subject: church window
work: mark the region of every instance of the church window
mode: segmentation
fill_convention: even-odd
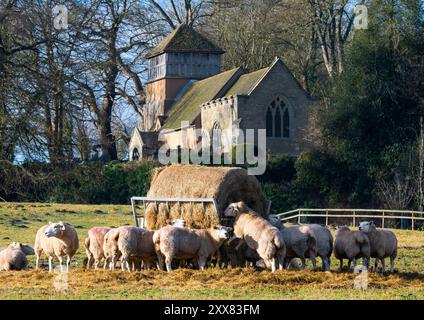
[[[139,159],[139,152],[137,148],[134,148],[132,154],[132,160],[134,161],[138,161]]]
[[[283,137],[288,138],[290,137],[290,116],[288,110],[289,109],[286,109],[283,116]]]
[[[275,137],[281,137],[281,117],[280,108],[277,108],[274,119],[275,123]]]
[[[290,114],[288,108],[285,103],[279,96],[275,100],[270,103],[270,107],[267,109],[266,116],[266,137],[286,138],[290,138]]]
[[[212,141],[211,146],[216,150],[221,150],[222,146],[222,139],[221,141],[222,131],[221,126],[219,122],[217,120],[213,125],[211,137]]]

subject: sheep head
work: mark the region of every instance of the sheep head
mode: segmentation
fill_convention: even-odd
[[[49,222],[49,226],[45,231],[46,238],[47,237],[61,237],[66,228],[64,223],[63,222],[55,223]]]

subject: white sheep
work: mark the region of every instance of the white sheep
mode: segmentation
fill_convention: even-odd
[[[61,271],[63,271],[63,257],[67,256],[66,265],[66,270],[69,271],[69,266],[72,258],[79,248],[78,236],[76,230],[68,223],[58,222],[60,223],[50,223],[41,227],[36,234],[34,248],[36,256],[36,269],[39,269],[39,261],[42,251],[47,255],[49,264],[49,271],[52,271],[52,261],[55,256],[59,260]]]
[[[153,239],[160,269],[162,269],[165,261],[167,272],[172,271],[172,261],[175,259],[194,259],[198,264],[200,269],[205,270],[207,260],[216,254],[216,253],[225,240],[229,239],[231,228],[221,226],[217,226],[207,229],[193,229],[176,227],[168,225],[155,232],[153,236]]]
[[[85,239],[84,243],[86,250],[86,254],[88,259],[87,264],[87,269],[89,269],[91,265],[92,260],[94,260],[94,268],[97,269],[100,262],[105,257],[103,249],[104,238],[107,232],[108,232],[112,229],[108,227],[94,227],[89,230]],[[106,265],[106,260],[104,263],[104,268]]]
[[[293,259],[300,258],[302,262],[302,269],[306,269],[306,258],[309,258],[312,262],[314,272],[316,269],[317,243],[315,237],[309,232],[305,232],[302,227],[296,226],[292,226],[290,227],[282,227],[281,232],[286,246],[286,250],[287,268],[289,267],[289,264]],[[295,260],[294,264],[297,266],[297,262]]]
[[[360,222],[359,230],[363,231],[368,237],[370,241],[371,250],[370,251],[370,256],[376,259],[375,260],[374,268],[377,272],[379,259],[382,264],[382,272],[385,273],[385,258],[390,257],[390,268],[391,272],[394,272],[394,263],[397,256],[397,250],[398,242],[396,236],[392,231],[388,230],[377,230],[377,229],[373,221],[369,222]]]
[[[333,251],[333,237],[330,231],[327,227],[316,224],[311,224],[307,225],[303,225],[298,228],[302,232],[311,234],[316,240],[317,254],[322,260],[322,271],[327,271],[328,273],[331,269],[331,262],[330,258]]]
[[[24,250],[24,245],[20,243],[14,242],[6,248],[0,251],[0,271],[21,270],[27,269],[28,263]]]
[[[279,230],[268,221],[249,208],[244,202],[237,202],[229,205],[224,213],[225,216],[235,218],[234,225],[234,235],[238,238],[242,239],[237,247],[239,247],[245,242],[251,249],[255,250],[264,261],[266,267],[271,269],[274,272],[277,268],[283,269],[285,254],[286,256],[286,250],[283,238]]]
[[[121,257],[121,253],[119,250],[116,236],[117,228],[113,228],[106,233],[104,237],[103,245],[103,249],[105,261],[104,268],[106,268],[107,264],[108,262],[110,270],[114,270],[116,265],[117,260]]]
[[[366,267],[368,267],[370,254],[370,242],[367,236],[364,232],[360,231],[354,231],[350,230],[348,226],[342,226],[338,227],[334,244],[334,254],[336,258],[340,260],[340,265],[339,272],[342,272],[343,264],[343,259],[348,259],[348,271],[351,271],[351,263],[353,260],[354,268],[356,267],[356,261],[358,258],[362,258]]]
[[[154,231],[150,231],[145,229],[132,226],[124,226],[118,228],[114,235],[114,241],[117,241],[118,249],[121,253],[121,269],[130,271],[129,263],[130,259],[143,261],[145,265],[151,265],[156,259],[156,253],[153,242],[153,237]]]

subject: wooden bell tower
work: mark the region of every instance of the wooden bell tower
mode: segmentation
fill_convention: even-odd
[[[221,55],[225,52],[188,25],[182,24],[171,33],[146,55],[148,62],[148,82],[146,86],[146,102],[144,112],[144,131],[153,131],[157,130],[158,119],[163,119],[172,107],[178,98],[180,94],[188,88],[192,81],[204,79],[220,73],[221,67]]]

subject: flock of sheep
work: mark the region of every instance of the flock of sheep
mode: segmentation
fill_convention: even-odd
[[[298,269],[297,257],[302,260],[301,269],[306,267],[305,259],[310,259],[316,271],[316,257],[322,258],[322,271],[330,271],[330,258],[333,253],[340,262],[340,272],[342,271],[344,258],[348,260],[348,268],[350,272],[352,261],[355,267],[358,259],[362,257],[364,266],[370,267],[370,258],[375,258],[374,270],[378,270],[378,261],[382,263],[382,272],[385,272],[385,258],[390,258],[390,271],[394,272],[394,261],[397,255],[397,239],[393,232],[386,230],[378,230],[373,222],[361,222],[358,232],[354,231],[345,226],[338,228],[335,240],[328,228],[315,224],[298,226],[284,227],[280,219],[272,214],[267,221],[241,202],[229,204],[224,216],[233,220],[233,228],[220,225],[207,229],[191,229],[186,227],[184,220],[175,220],[168,225],[156,231],[130,226],[123,226],[118,228],[96,227],[89,230],[84,242],[87,256],[87,268],[97,268],[103,260],[103,267],[113,270],[119,261],[122,270],[138,270],[142,268],[155,268],[170,271],[177,266],[197,266],[203,270],[209,264],[214,263],[222,267],[228,266],[241,267],[251,264],[261,264],[272,271],[291,267]],[[68,272],[72,258],[78,250],[79,244],[77,233],[71,224],[60,222],[46,225],[40,228],[36,235],[34,249],[21,243],[13,243],[6,248],[0,251],[0,270],[26,270],[28,263],[26,255],[36,254],[36,268],[39,268],[40,257],[43,252],[48,258],[50,272],[53,268],[52,263],[53,258],[58,258],[62,272],[65,266]]]

